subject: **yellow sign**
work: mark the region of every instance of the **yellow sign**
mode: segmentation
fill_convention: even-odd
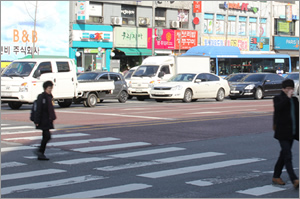
[[[6,67],[11,63],[13,62],[1,62],[1,68],[5,68]]]

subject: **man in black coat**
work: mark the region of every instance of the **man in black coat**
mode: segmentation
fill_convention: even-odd
[[[36,126],[37,129],[41,129],[43,131],[42,136],[43,134],[40,148],[36,151],[37,157],[38,155],[38,160],[50,160],[44,155],[46,147],[46,146],[48,142],[51,138],[50,129],[54,128],[53,122],[56,118],[52,101],[53,96],[52,95],[53,84],[51,81],[47,81],[43,83],[44,92],[38,95],[37,102],[37,106],[34,117],[34,122]]]
[[[272,178],[273,183],[281,185],[285,184],[280,177],[282,172],[284,165],[290,178],[295,188],[299,188],[299,181],[294,171],[292,161],[292,154],[291,150],[294,139],[299,140],[299,102],[297,97],[293,97],[294,87],[294,83],[292,79],[287,79],[282,82],[282,91],[280,95],[274,97],[273,101],[274,103],[274,109],[273,126],[275,133],[273,137],[279,141],[281,148],[280,155],[276,163],[274,170],[273,179]]]

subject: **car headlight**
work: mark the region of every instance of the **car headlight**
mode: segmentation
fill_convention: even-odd
[[[183,87],[181,85],[177,85],[177,86],[171,88],[171,90],[181,90]]]
[[[132,84],[130,80],[128,83],[128,87],[130,87],[131,89],[132,85]]]
[[[245,87],[245,89],[246,89],[249,90],[247,89],[251,90],[256,87],[255,86],[254,84],[251,84]]]
[[[19,89],[19,92],[28,92],[28,86],[27,82],[23,83],[22,83]]]

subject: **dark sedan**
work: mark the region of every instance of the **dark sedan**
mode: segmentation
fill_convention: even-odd
[[[266,96],[272,96],[280,94],[282,87],[282,82],[284,79],[283,77],[277,74],[271,73],[257,73],[253,74],[249,74],[243,78],[238,82],[233,83],[232,82],[230,86],[231,90],[229,97],[233,99],[244,97],[253,97],[256,99],[261,99],[265,97]]]
[[[242,79],[247,75],[250,73],[233,73],[235,74],[231,74],[224,78],[225,79],[228,81],[229,85],[232,83],[238,82]]]
[[[89,72],[86,72],[79,74],[77,78],[79,82],[80,81],[109,81],[113,80],[114,82],[115,88],[111,94],[107,95],[100,96],[100,102],[103,102],[104,99],[117,99],[122,103],[126,102],[128,98],[128,88],[125,80],[122,74],[113,72],[93,71]]]

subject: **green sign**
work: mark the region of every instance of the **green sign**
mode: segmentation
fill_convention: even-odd
[[[115,39],[114,44],[115,42],[115,47],[124,47],[143,48],[147,48],[147,28],[139,28],[121,27],[115,27],[114,30],[114,35]]]
[[[280,32],[284,32],[289,33],[289,23],[287,22],[278,22],[278,31]]]

